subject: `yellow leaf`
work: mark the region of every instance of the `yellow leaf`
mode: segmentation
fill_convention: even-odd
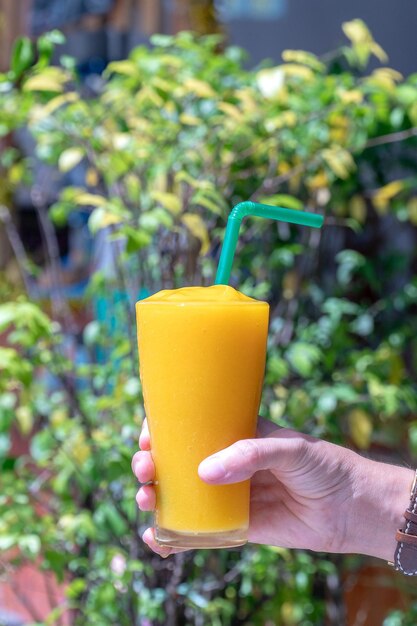
[[[79,164],[85,155],[84,150],[78,147],[72,147],[74,148],[69,148],[63,151],[60,156],[58,162],[58,166],[60,171],[65,173],[71,170]]]
[[[235,95],[239,100],[241,102],[242,108],[245,112],[249,113],[253,113],[257,112],[258,108],[257,102],[255,100],[254,95],[252,90],[248,88],[243,88],[236,91]]]
[[[314,190],[327,187],[329,183],[328,177],[325,171],[323,170],[322,170],[318,172],[313,176],[307,180],[307,183],[308,187]]]
[[[348,416],[348,425],[350,437],[358,448],[362,449],[366,449],[370,446],[373,429],[372,421],[368,413],[361,409],[353,409]]]
[[[345,143],[347,136],[349,124],[349,120],[344,116],[337,113],[333,113],[329,115],[328,121],[330,129],[329,130],[329,136],[332,142],[336,143],[341,144]]]
[[[173,83],[170,82],[158,76],[153,76],[152,81],[153,86],[162,91],[169,93],[172,91],[173,87]]]
[[[51,99],[48,103],[41,107],[40,106],[39,117],[40,119],[49,115],[50,115],[63,105],[79,100],[79,95],[75,92],[70,92],[55,97]]]
[[[85,179],[86,183],[89,187],[95,187],[98,183],[99,179],[97,171],[93,168],[89,167],[86,172],[86,175]]]
[[[91,233],[96,234],[100,230],[109,226],[117,224],[121,222],[122,218],[114,213],[105,209],[105,208],[100,206],[94,209],[91,214],[88,221],[88,225]]]
[[[384,214],[388,210],[389,201],[405,188],[405,180],[398,180],[397,181],[393,181],[375,191],[373,197],[373,202],[375,207],[379,213]]]
[[[409,201],[407,205],[408,213],[409,218],[412,224],[417,225],[417,197],[412,197]]]
[[[410,116],[411,121],[414,126],[417,126],[417,101],[416,100],[411,106],[408,112],[409,118]]]
[[[294,127],[297,123],[297,116],[295,112],[290,110],[286,110],[278,115],[265,121],[265,128],[269,131],[267,132],[272,132],[277,129],[284,128],[289,128]]]
[[[372,42],[373,38],[368,28],[364,22],[360,19],[355,19],[348,22],[344,22],[342,25],[342,29],[347,38],[354,44],[362,43],[367,42]]]
[[[51,425],[55,428],[62,426],[68,417],[67,411],[66,410],[62,408],[58,408],[53,410],[50,416],[50,421]]]
[[[175,174],[175,182],[177,183],[184,182],[191,186],[191,187],[199,189],[204,187],[207,183],[207,181],[201,181],[193,177],[187,172],[183,170],[181,170]]]
[[[350,104],[360,104],[363,100],[363,95],[360,91],[356,89],[350,90],[345,90],[339,89],[338,94],[343,103]]]
[[[81,465],[87,460],[91,457],[91,449],[90,445],[86,442],[84,434],[80,431],[73,439],[71,447],[71,453],[74,460]]]
[[[322,156],[327,165],[337,177],[344,179],[348,177],[350,172],[355,168],[355,164],[351,154],[345,149],[337,147],[334,147],[322,150]]]
[[[208,232],[205,224],[202,218],[198,214],[185,213],[181,219],[184,224],[194,237],[198,239],[201,243],[200,255],[205,255],[209,251],[210,247],[210,242]]]
[[[138,104],[142,104],[144,102],[149,101],[158,108],[163,106],[164,101],[160,95],[152,88],[148,86],[145,86],[136,94],[135,99]]]
[[[287,402],[280,400],[275,400],[269,403],[269,410],[270,418],[274,421],[276,422],[280,420],[284,414],[287,406]]]
[[[179,214],[182,208],[181,201],[175,194],[166,192],[159,191],[155,191],[151,193],[151,197],[158,203],[175,215]]]
[[[298,274],[296,270],[290,270],[284,274],[282,283],[283,285],[283,289],[282,293],[284,298],[287,300],[291,300],[294,296],[297,291],[299,282],[299,278]]]
[[[25,83],[23,87],[23,91],[40,91],[63,92],[63,84],[50,77],[40,75],[38,76],[34,76],[28,79]]]
[[[16,419],[18,423],[20,429],[23,435],[27,435],[31,432],[33,425],[33,415],[30,409],[26,406],[19,406],[15,412]]]
[[[23,91],[41,91],[62,92],[64,85],[69,79],[69,74],[60,68],[54,67],[45,68],[43,71],[30,77],[26,80],[23,86]]]
[[[218,109],[224,113],[228,116],[236,120],[237,121],[241,121],[243,116],[241,111],[237,106],[227,102],[220,102],[218,105]]]
[[[107,199],[101,195],[88,193],[89,192],[82,192],[76,195],[75,199],[75,203],[78,205],[101,207],[105,205],[107,201]]]
[[[353,44],[353,48],[359,60],[362,64],[366,63],[371,53],[375,55],[381,62],[386,62],[388,58],[385,52],[380,45],[375,42],[371,33],[365,23],[360,19],[355,19],[351,21],[343,23],[342,26],[343,31],[347,37]]]
[[[222,213],[222,207],[220,202],[216,203],[213,199],[209,198],[202,192],[197,192],[197,194],[193,197],[192,202],[194,204],[206,208],[214,214],[219,215]]]
[[[109,63],[105,71],[107,75],[113,72],[130,76],[135,75],[138,71],[138,69],[134,62],[130,60],[122,60],[120,61],[114,61]]]
[[[285,62],[293,62],[297,64],[305,65],[309,67],[314,70],[321,72],[325,71],[325,66],[314,54],[307,52],[303,50],[293,50],[287,49],[282,52],[282,57]]]
[[[201,119],[195,116],[184,113],[183,113],[179,116],[179,120],[182,124],[192,126],[197,126],[201,124]]]
[[[314,80],[315,76],[313,71],[308,67],[299,64],[293,63],[287,63],[279,66],[282,70],[286,76],[292,77],[301,78],[308,81]]]
[[[183,86],[187,92],[191,92],[195,93],[198,97],[203,98],[216,98],[216,93],[210,85],[205,81],[194,78],[188,78],[183,84]]]
[[[394,91],[397,82],[401,81],[403,77],[400,73],[395,70],[391,68],[379,68],[374,70],[370,76],[366,80],[367,83],[374,84],[383,88],[390,92]]]
[[[375,42],[372,42],[371,46],[370,47],[371,52],[383,63],[387,62],[388,60],[388,56],[381,46]]]
[[[367,206],[365,201],[363,197],[359,195],[354,195],[351,199],[349,205],[349,210],[351,217],[358,221],[361,225],[365,222],[367,213]]]

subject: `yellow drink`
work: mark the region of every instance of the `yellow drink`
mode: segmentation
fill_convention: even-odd
[[[146,411],[151,435],[152,453],[156,469],[156,531],[158,541],[165,545],[188,547],[216,547],[238,545],[246,542],[249,514],[249,481],[231,485],[209,486],[199,478],[197,471],[199,463],[208,456],[240,439],[253,438],[255,431],[264,372],[269,306],[265,303],[246,297],[229,286],[219,285],[207,288],[195,287],[163,291],[137,303],[138,339],[141,377]]]

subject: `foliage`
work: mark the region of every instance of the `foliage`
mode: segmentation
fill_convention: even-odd
[[[88,210],[92,237],[106,236],[118,250],[112,275],[94,274],[85,302],[92,308],[110,293],[112,320],[93,319],[84,329],[87,361],[75,365],[68,353],[64,330],[71,328],[72,312],[58,290],[52,290],[52,305],[19,296],[0,306],[0,332],[7,332],[7,346],[0,348],[0,454],[3,471],[0,504],[0,548],[9,550],[12,564],[34,559],[67,584],[66,598],[78,624],[258,624],[273,623],[309,625],[323,623],[326,582],[337,574],[331,560],[302,552],[250,547],[240,551],[186,554],[164,562],[149,553],[139,538],[147,517],[137,518],[130,464],[143,414],[137,368],[132,305],[139,293],[186,284],[211,284],[228,210],[235,202],[250,198],[299,209],[303,207],[326,213],[326,228],[320,233],[253,220],[244,225],[232,281],[247,294],[271,301],[271,324],[262,412],[281,424],[366,450],[375,443],[411,456],[417,454],[417,437],[415,372],[417,280],[415,276],[416,175],[417,74],[406,78],[383,66],[366,75],[366,65],[372,54],[385,64],[387,58],[362,22],[355,20],[343,26],[350,43],[324,59],[300,50],[286,50],[280,66],[244,70],[244,54],[233,46],[218,54],[220,36],[155,35],[152,49],[138,47],[127,59],[109,64],[102,76],[98,93],[86,97],[71,60],[64,57],[56,68],[49,63],[58,32],[43,36],[36,45],[25,39],[16,42],[10,71],[0,76],[0,136],[27,125],[35,141],[37,157],[65,177],[76,171],[83,183],[65,185],[48,213],[57,226],[64,224],[74,210]],[[17,234],[9,214],[13,190],[29,180],[32,163],[10,147],[0,155],[0,171],[8,186],[0,199],[2,219],[18,253]],[[9,451],[12,432],[32,433],[30,455],[13,459]],[[39,272],[28,254],[20,258],[22,275],[29,290]],[[43,224],[48,223],[43,189],[35,189],[35,207]]]

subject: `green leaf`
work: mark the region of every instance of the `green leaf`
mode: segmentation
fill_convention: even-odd
[[[11,68],[16,79],[20,77],[24,71],[28,69],[32,65],[34,58],[33,44],[29,38],[24,36],[17,39],[13,47],[11,59]]]
[[[11,443],[9,434],[5,433],[0,433],[0,458],[4,458],[6,456],[10,449]]]
[[[216,215],[221,215],[224,206],[224,202],[220,202],[218,198],[215,199],[208,197],[207,192],[202,190],[200,190],[192,196],[192,202],[193,205],[201,206],[207,209],[212,213]]]
[[[314,368],[317,366],[321,359],[321,350],[316,346],[303,342],[296,342],[291,345],[286,354],[288,360],[292,367],[296,371],[302,376],[306,378],[312,374]]]
[[[162,47],[167,47],[171,46],[174,42],[174,38],[172,35],[160,34],[154,34],[150,37],[150,41],[153,46]]]
[[[364,266],[366,262],[365,256],[354,250],[344,249],[336,255],[336,260],[338,264],[337,273],[338,281],[343,285],[348,285],[352,279],[355,272]]]
[[[65,591],[66,595],[69,599],[76,599],[86,588],[87,584],[87,580],[80,578],[76,578],[70,582],[66,587]]]
[[[37,65],[39,67],[45,67],[50,63],[56,44],[61,44],[65,43],[65,36],[59,30],[53,30],[38,37],[37,43],[39,58]]]
[[[39,554],[41,547],[41,542],[39,536],[32,534],[24,535],[18,538],[18,545],[24,554],[30,557],[33,557]]]
[[[93,320],[86,325],[83,332],[83,340],[86,345],[90,347],[94,345],[99,341],[102,329],[101,324],[97,320]]]
[[[17,537],[14,535],[2,534],[0,537],[0,551],[5,551],[11,548],[16,545],[17,541]]]
[[[152,240],[151,235],[147,232],[141,229],[136,229],[130,226],[125,225],[121,231],[127,237],[126,250],[127,253],[130,254],[134,253],[144,248],[150,244]]]
[[[273,355],[268,359],[267,364],[267,381],[271,384],[278,382],[287,376],[289,372],[288,364],[284,359],[276,355]]]
[[[259,202],[275,206],[281,206],[292,209],[297,210],[303,210],[303,203],[296,197],[285,194],[274,194],[276,195],[263,196],[258,200]]]

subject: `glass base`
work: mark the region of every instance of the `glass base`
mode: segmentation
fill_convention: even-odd
[[[191,549],[200,549],[227,548],[241,546],[247,543],[247,529],[241,529],[221,532],[199,533],[179,532],[156,527],[156,539],[159,545],[167,547]]]

